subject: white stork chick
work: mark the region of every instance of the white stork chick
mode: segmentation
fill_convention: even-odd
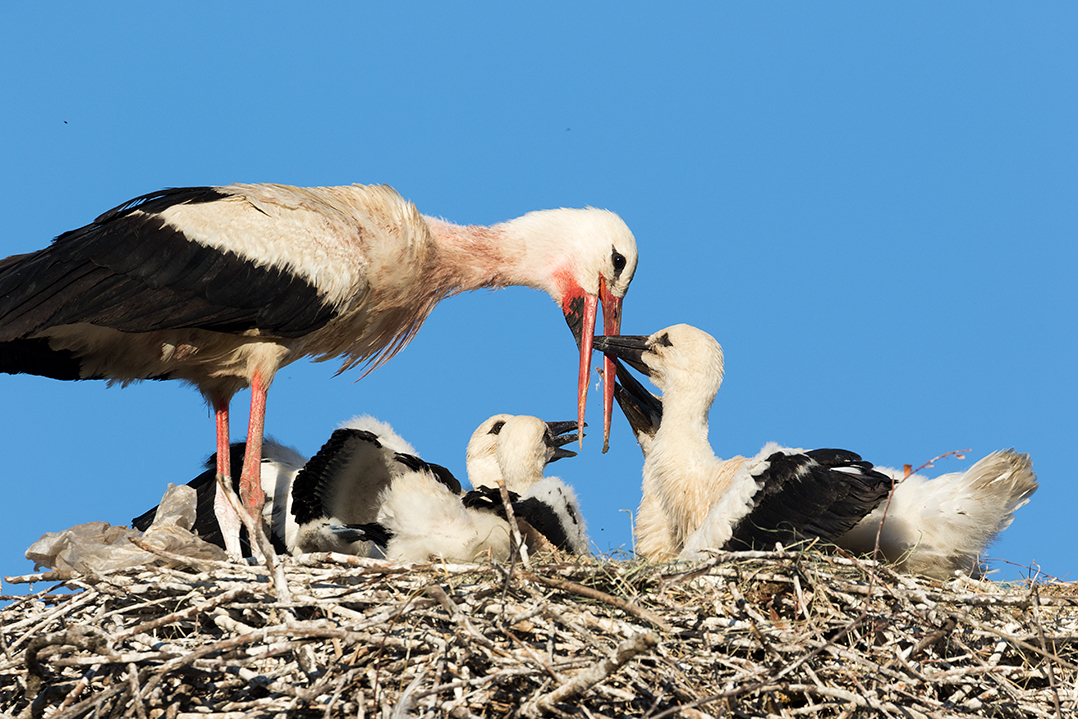
[[[564,445],[578,440],[577,421],[547,422],[535,417],[524,415],[497,414],[482,422],[473,433],[466,451],[467,473],[473,488],[497,488],[499,479],[505,481],[508,490],[521,494],[542,477],[546,465],[563,458],[575,456],[575,452],[564,449]],[[502,433],[507,426],[509,433]]]
[[[377,522],[362,525],[354,523],[334,529],[346,541],[372,540],[384,545],[386,558],[402,562],[423,562],[434,557],[449,561],[474,561],[484,555],[504,562],[511,552],[510,531],[497,482],[504,476],[516,518],[520,521],[530,549],[553,547],[584,554],[589,545],[575,492],[556,477],[543,477],[543,470],[549,462],[576,454],[560,447],[575,438],[559,436],[576,427],[576,422],[547,423],[530,416],[495,415],[479,426],[469,444],[469,473],[477,490],[463,495],[451,491],[424,467],[396,475],[381,495]],[[489,458],[497,458],[497,469],[490,467]]]
[[[367,556],[372,546],[363,540],[346,539],[332,527],[343,525],[365,525],[378,521],[384,492],[400,477],[418,473],[441,485],[454,496],[460,496],[461,485],[447,468],[422,461],[411,445],[400,437],[388,424],[367,416],[355,418],[336,430],[315,456],[298,473],[292,486],[290,511],[296,527],[294,540],[287,544],[293,554],[318,551],[330,551]]]
[[[356,524],[337,530],[342,537],[354,539],[358,536],[369,536],[384,547],[384,556],[391,561],[406,563],[424,563],[433,559],[440,559],[451,562],[473,562],[487,556],[502,561],[509,559],[512,548],[509,524],[494,512],[465,507],[460,495],[436,480],[432,474],[421,469],[398,475],[380,497],[380,506],[376,522],[371,526],[363,527],[365,535],[354,535],[349,532],[359,529]]]
[[[845,450],[795,450],[770,443],[752,459],[717,460],[707,441],[707,414],[723,378],[722,348],[708,334],[687,325],[678,325],[645,337],[596,338],[595,348],[615,354],[650,376],[663,393],[662,403],[637,385],[616,394],[645,452],[644,492],[637,524],[638,550],[648,556],[695,558],[705,549],[765,546],[770,542],[817,537],[854,552],[871,553],[892,482],[897,480],[879,544],[885,558],[901,569],[939,577],[951,576],[955,570],[979,573],[978,560],[988,544],[1013,521],[1013,512],[1027,502],[1037,486],[1028,456],[1009,450],[989,455],[965,473],[949,474],[931,481],[915,475],[903,481],[898,471],[875,467]],[[619,379],[629,376],[619,365]]]
[[[652,416],[657,425],[633,426],[644,450],[643,495],[636,525],[636,550],[650,559],[695,558],[705,549],[768,547],[814,537],[829,539],[845,532],[877,505],[890,488],[890,481],[855,454],[842,450],[817,450],[805,452],[769,444],[753,459],[737,456],[723,461],[715,455],[708,438],[708,413],[722,382],[724,367],[721,346],[709,335],[689,325],[676,325],[649,336],[596,337],[595,349],[617,356],[649,376],[663,394],[659,416],[645,409],[658,403],[649,393],[635,398],[641,417]]]
[[[498,463],[497,450],[499,436],[505,422],[514,415],[501,413],[491,416],[477,427],[470,438],[466,451],[466,469],[472,488],[497,488],[498,482],[502,477]]]
[[[547,464],[576,454],[560,446],[573,438],[558,438],[557,432],[576,428],[576,422],[547,423],[535,417],[522,415],[507,419],[500,433],[497,448],[498,464],[507,489],[521,498],[514,505],[514,512],[554,546],[579,554],[587,553],[588,543],[585,525],[575,492],[559,478],[543,476]]]
[[[456,225],[423,215],[389,186],[297,187],[270,184],[169,189],[141,196],[110,210],[86,226],[62,234],[43,250],[0,260],[0,372],[33,374],[65,380],[103,379],[124,385],[145,379],[179,379],[195,385],[216,414],[218,473],[230,477],[229,404],[236,391],[250,386],[252,401],[240,495],[251,516],[258,516],[264,499],[258,480],[268,388],[280,368],[304,356],[322,360],[344,357],[344,369],[365,363],[372,369],[394,355],[412,338],[434,306],[447,296],[476,289],[521,285],[545,291],[558,303],[579,344],[578,415],[583,418],[597,305],[602,302],[606,334],[619,331],[622,300],[635,272],[637,253],[633,235],[616,214],[592,208],[539,211],[490,227]],[[219,501],[218,511],[231,552],[238,553],[238,522]],[[608,426],[614,388],[608,384],[604,398],[604,423]]]
[[[522,512],[530,518],[521,524],[531,550],[546,548],[561,548],[578,554],[587,553],[589,544],[584,522],[574,490],[557,477],[544,477],[543,472],[549,463],[576,454],[562,447],[576,440],[577,421],[547,422],[532,416],[499,414],[485,420],[474,432],[467,448],[467,466],[469,478],[475,490],[487,490],[487,506],[495,511],[502,511],[500,496],[497,492],[499,479],[503,480],[508,491],[524,504]]]
[[[931,479],[915,474],[905,478],[902,471],[888,468],[876,468],[894,479],[896,485],[888,505],[884,502],[848,532],[836,540],[837,545],[854,552],[870,555],[875,549],[878,530],[880,551],[887,560],[903,570],[947,579],[958,572],[976,576],[982,573],[981,560],[987,548],[1013,520],[1015,511],[1027,503],[1038,487],[1030,456],[1009,449],[992,453],[978,461],[966,471],[950,473]]]

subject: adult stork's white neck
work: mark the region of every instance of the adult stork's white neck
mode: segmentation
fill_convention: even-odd
[[[635,273],[637,258],[635,239],[625,223],[615,213],[594,208],[534,211],[510,221],[490,226],[461,226],[431,217],[424,217],[437,241],[442,261],[434,272],[439,286],[450,287],[459,292],[486,287],[527,286],[547,292],[559,305],[580,349],[577,404],[579,425],[583,426],[591,362],[592,345],[598,308],[602,304],[604,333],[610,335],[620,332],[622,302]],[[614,388],[612,359],[604,357],[604,453],[608,447]]]

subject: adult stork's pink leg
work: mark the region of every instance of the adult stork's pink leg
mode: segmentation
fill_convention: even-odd
[[[265,496],[261,486],[261,460],[268,384],[264,382],[260,374],[255,372],[251,380],[251,405],[244,463],[239,485],[239,495],[253,522],[260,522]]]
[[[217,448],[216,465],[217,473],[223,477],[231,477],[230,458],[230,452],[229,401],[215,401],[214,405],[216,424],[216,444]]]
[[[219,479],[214,504],[214,510],[227,552],[238,559],[242,554],[239,538],[241,520],[228,500],[220,483],[222,477],[231,483],[229,416],[230,400],[218,398],[213,401],[215,415],[217,447],[216,468]]]

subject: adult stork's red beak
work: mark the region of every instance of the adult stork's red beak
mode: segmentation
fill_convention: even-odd
[[[564,297],[562,309],[567,323],[575,336],[580,352],[578,384],[578,422],[580,426],[584,425],[588,386],[590,375],[594,331],[599,303],[603,303],[604,335],[620,334],[622,299],[609,292],[605,278],[600,278],[599,295],[591,295],[580,290]],[[603,452],[608,451],[611,419],[614,395],[614,380],[615,368],[613,359],[605,356],[602,374],[604,390]],[[579,440],[582,447],[583,433]]]

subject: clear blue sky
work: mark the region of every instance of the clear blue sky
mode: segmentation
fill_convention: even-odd
[[[1013,446],[1031,454],[1042,486],[990,553],[1006,578],[1019,578],[1034,561],[1048,574],[1075,580],[1076,438],[1078,143],[1078,9],[1061,3],[784,3],[300,4],[5,3],[0,12],[0,256],[32,251],[131,197],[168,186],[261,182],[315,185],[388,182],[426,213],[483,225],[547,207],[595,205],[619,212],[636,234],[641,262],[625,304],[623,331],[642,335],[684,321],[716,335],[726,350],[727,380],[711,413],[711,440],[719,455],[754,454],[765,442],[850,448],[879,465],[919,464],[948,450],[972,448],[968,461],[945,460],[929,473],[959,470],[990,451]],[[576,349],[557,307],[543,294],[520,288],[451,298],[436,309],[411,346],[374,374],[334,376],[337,364],[300,362],[283,369],[270,392],[267,431],[306,454],[313,454],[341,420],[366,412],[388,421],[426,457],[464,475],[464,447],[475,425],[498,411],[566,420],[574,416]],[[168,482],[187,482],[214,447],[213,421],[195,390],[176,383],[147,383],[127,389],[0,374],[3,501],[0,510],[0,575],[32,571],[22,552],[43,533],[93,519],[122,524],[156,503]],[[580,456],[550,468],[577,488],[594,542],[602,552],[631,546],[629,514],[638,505],[642,458],[620,414],[606,456],[595,428]],[[234,402],[234,436],[244,436],[248,393]],[[599,394],[592,392],[588,421],[600,424]]]

